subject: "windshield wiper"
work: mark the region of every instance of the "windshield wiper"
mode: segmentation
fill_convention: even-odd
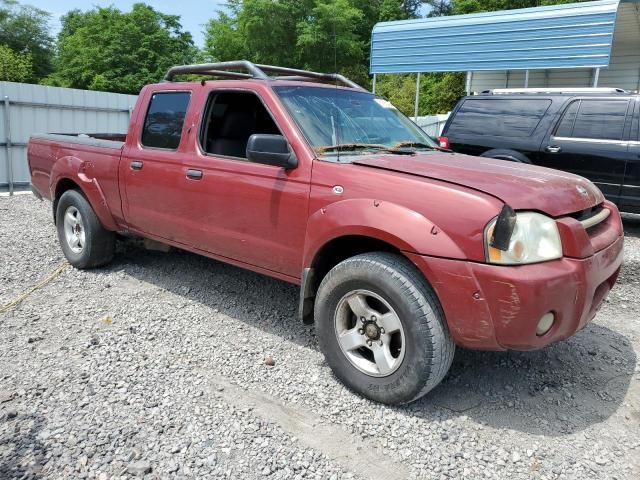
[[[378,144],[354,143],[350,143],[346,144],[341,144],[325,146],[315,148],[316,154],[322,154],[334,151],[343,152],[341,151],[351,152],[359,150],[367,150],[369,149],[381,152],[396,154],[413,155],[415,152],[404,150],[399,150],[394,147],[388,147],[384,145]]]
[[[409,141],[403,141],[393,145],[392,149],[407,148],[426,148],[432,150],[437,150],[437,147],[427,144],[421,142]]]

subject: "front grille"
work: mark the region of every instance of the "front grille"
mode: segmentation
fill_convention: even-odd
[[[569,216],[581,222],[589,219],[599,214],[603,209],[603,204],[599,204],[590,208],[573,213],[567,216]]]
[[[569,216],[579,221],[591,237],[601,230],[596,227],[600,226],[608,218],[611,212],[609,209],[604,207],[602,203],[593,207],[574,213]]]

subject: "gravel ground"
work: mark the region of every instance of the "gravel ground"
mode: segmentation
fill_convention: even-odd
[[[378,405],[350,393],[333,377],[318,349],[313,327],[301,325],[296,318],[297,289],[293,286],[184,252],[149,252],[133,241],[120,246],[116,260],[108,268],[84,272],[68,268],[0,318],[0,478],[128,478],[132,476],[197,478],[290,479],[518,478],[640,479],[640,221],[626,220],[625,264],[620,281],[594,322],[573,338],[538,352],[486,353],[458,349],[451,372],[439,387],[417,403],[395,408]],[[0,198],[0,306],[9,303],[63,264],[48,205],[28,196]],[[268,356],[276,365],[264,364]]]

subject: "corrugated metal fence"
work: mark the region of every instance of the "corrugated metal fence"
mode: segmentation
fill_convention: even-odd
[[[450,111],[449,113],[426,116],[419,116],[416,121],[417,125],[431,137],[435,139],[436,137],[440,136],[446,122],[450,115]]]
[[[0,118],[0,190],[12,192],[14,188],[28,187],[30,180],[26,157],[26,148],[29,136],[36,133],[126,133],[131,112],[137,97],[133,95],[129,95],[7,82],[0,82],[0,101],[3,112]]]

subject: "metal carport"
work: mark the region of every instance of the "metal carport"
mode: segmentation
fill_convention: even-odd
[[[377,23],[372,31],[370,71],[374,76],[374,92],[377,73],[417,73],[417,86],[421,72],[467,72],[467,93],[491,88],[520,87],[554,87],[607,86],[638,90],[640,85],[640,0],[601,0],[597,1],[484,13]],[[418,99],[416,90],[416,113]]]

